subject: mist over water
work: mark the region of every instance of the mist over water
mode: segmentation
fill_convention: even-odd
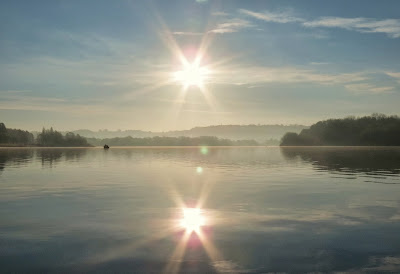
[[[0,149],[0,267],[2,273],[21,272],[107,272],[158,273],[172,269],[176,272],[226,272],[233,273],[363,271],[369,272],[400,271],[400,195],[400,147],[297,147],[165,148],[112,148],[108,150],[96,148],[13,148]],[[182,204],[191,207],[200,203],[206,223],[199,234],[190,233],[181,256],[173,256],[186,233],[178,226]]]

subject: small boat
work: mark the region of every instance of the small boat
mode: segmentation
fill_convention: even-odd
[[[109,147],[106,143],[104,146],[104,149],[109,149]]]

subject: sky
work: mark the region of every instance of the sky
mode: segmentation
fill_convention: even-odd
[[[62,130],[85,129],[136,129],[158,131],[188,129],[197,126],[228,124],[300,124],[309,125],[323,119],[384,113],[390,115],[400,115],[400,1],[338,0],[292,0],[237,1],[233,0],[131,1],[124,0],[44,1],[0,1],[0,120],[8,127],[39,130],[44,126]]]

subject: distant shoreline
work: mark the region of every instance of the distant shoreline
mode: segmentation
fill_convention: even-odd
[[[208,148],[215,147],[224,147],[228,148],[239,147],[279,147],[278,145],[274,146],[267,146],[263,145],[255,146],[213,146],[206,145],[196,146],[183,146],[185,145],[179,146],[172,146],[160,145],[158,146],[157,145],[153,146],[110,146],[110,150],[112,148],[195,148],[210,147]],[[18,145],[12,146],[4,146],[0,145],[0,148],[102,148],[103,150],[103,146],[82,146],[76,147],[56,146],[55,147],[49,146],[32,146],[26,145],[28,146],[16,146]]]
[[[374,145],[366,146],[348,145],[350,146],[328,145],[323,145],[319,146],[315,145],[311,146],[307,145],[291,146],[285,146],[273,145],[265,146],[267,145],[251,146],[206,146],[208,145],[200,146],[169,146],[161,145],[159,146],[113,146],[109,148],[112,149],[135,148],[141,149],[150,148],[200,148],[204,147],[211,148],[266,148],[270,147],[283,148],[375,148],[400,148],[400,146],[378,146]],[[103,149],[103,146],[85,146],[73,147],[59,146],[55,147],[45,146],[23,146],[13,145],[15,146],[10,145],[6,146],[0,145],[0,149],[15,148],[30,148],[53,149],[89,149],[87,148],[96,149]]]
[[[389,116],[381,114],[372,114],[374,115],[355,118],[357,117],[349,117],[341,119],[330,119],[318,122],[312,125],[307,129],[303,129],[299,134],[294,132],[289,132],[284,135],[281,140],[281,146],[400,146],[400,140],[398,137],[400,134],[400,117],[395,115]]]
[[[0,148],[87,148],[96,147],[94,146],[74,146],[56,146],[52,147],[50,146],[32,145],[27,145],[9,144],[0,144]]]

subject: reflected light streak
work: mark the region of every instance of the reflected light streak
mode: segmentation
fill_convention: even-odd
[[[181,262],[183,257],[185,253],[186,247],[191,234],[192,233],[190,233],[186,231],[178,244],[170,258],[168,265],[164,269],[163,273],[178,273],[179,271]]]
[[[198,236],[209,258],[213,263],[218,261],[222,261],[224,260],[222,255],[221,254],[211,241],[206,237],[205,233],[201,230],[200,229],[197,233]]]

